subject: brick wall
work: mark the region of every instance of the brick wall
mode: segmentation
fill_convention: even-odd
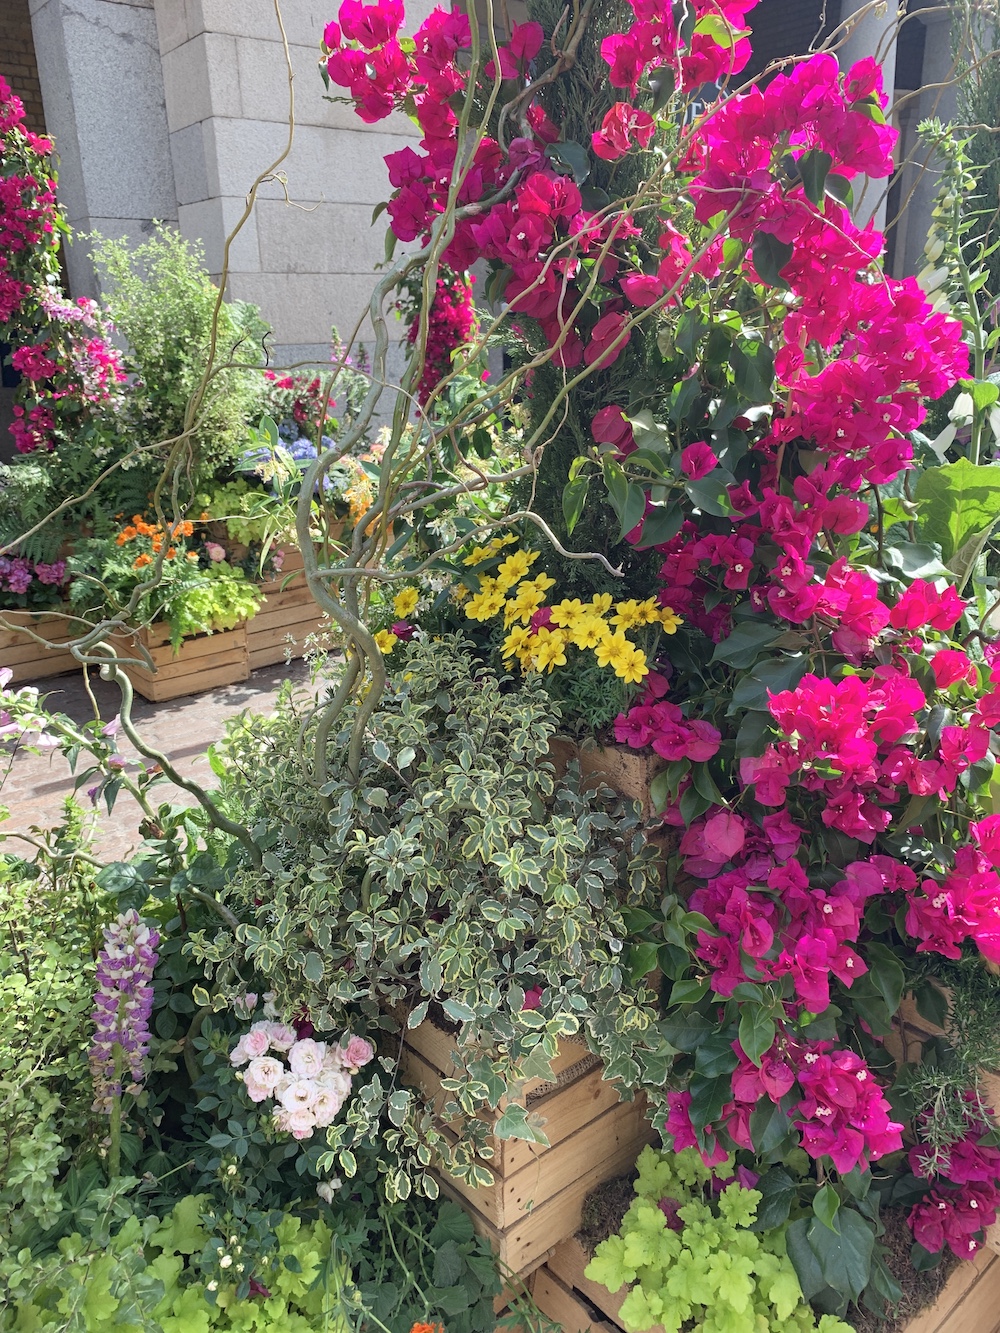
[[[45,132],[44,114],[30,19],[28,0],[0,0],[0,72],[24,103],[28,128],[37,133]]]

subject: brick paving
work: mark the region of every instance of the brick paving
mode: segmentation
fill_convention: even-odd
[[[205,756],[206,747],[221,738],[226,722],[241,711],[271,712],[282,683],[288,678],[302,686],[308,685],[308,668],[304,660],[255,670],[247,681],[163,703],[151,703],[136,697],[132,718],[141,737],[167,756],[183,774],[210,788],[215,781]],[[10,809],[10,819],[0,826],[0,833],[27,832],[34,826],[45,829],[58,822],[64,799],[73,793],[73,780],[66,759],[56,751],[37,755],[18,750],[0,789],[0,804]],[[90,814],[96,832],[96,855],[108,860],[124,858],[141,840],[137,831],[140,816],[136,803],[123,794],[118,800],[110,817],[103,803]],[[65,712],[78,723],[93,719],[93,708],[80,675],[72,674],[38,682],[51,711]],[[92,675],[92,685],[105,723],[117,714],[118,690]],[[151,803],[194,804],[191,795],[163,781],[151,788]],[[129,760],[137,758],[132,746],[119,734],[119,751]],[[84,792],[78,797],[82,806],[90,808]],[[4,771],[0,760],[0,780]]]

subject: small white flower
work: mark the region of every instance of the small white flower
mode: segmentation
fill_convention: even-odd
[[[228,1254],[221,1255],[219,1262],[220,1268],[227,1269],[233,1264],[233,1260],[232,1256]]]

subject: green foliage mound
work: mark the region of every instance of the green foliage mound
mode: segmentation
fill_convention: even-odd
[[[670,1333],[788,1333],[851,1333],[850,1326],[829,1313],[818,1318],[805,1301],[795,1269],[785,1250],[785,1226],[760,1232],[752,1230],[762,1193],[733,1182],[717,1187],[732,1176],[733,1160],[729,1157],[714,1168],[706,1167],[697,1149],[689,1148],[677,1154],[658,1153],[646,1146],[638,1160],[637,1196],[625,1217],[619,1234],[601,1242],[585,1274],[614,1292],[633,1283],[618,1315],[629,1333],[640,1333],[659,1325]]]

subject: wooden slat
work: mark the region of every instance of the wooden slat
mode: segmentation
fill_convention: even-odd
[[[591,1328],[598,1333],[616,1333],[615,1326],[596,1317],[591,1308],[581,1300],[579,1295],[564,1284],[546,1266],[539,1269],[535,1277],[533,1299],[539,1310],[562,1329],[564,1333],[585,1333]]]
[[[578,1174],[572,1184],[550,1200],[522,1216],[518,1222],[503,1232],[495,1227],[463,1198],[448,1177],[440,1177],[442,1192],[465,1204],[476,1230],[494,1244],[502,1261],[515,1272],[522,1273],[534,1266],[557,1244],[575,1233],[580,1228],[582,1207],[585,1198],[598,1184],[631,1170],[643,1144],[656,1140],[651,1127],[641,1140],[622,1147],[615,1155],[587,1167],[583,1161],[578,1163]]]
[[[551,1145],[555,1145],[618,1104],[620,1100],[616,1086],[603,1078],[603,1069],[599,1067],[592,1070],[566,1088],[558,1088],[550,1096],[540,1099],[530,1107],[531,1114],[539,1116],[542,1129]],[[502,1159],[505,1172],[513,1173],[534,1162],[545,1150],[543,1146],[520,1139],[504,1141]]]
[[[235,663],[228,666],[212,670],[207,668],[192,676],[182,676],[172,680],[161,680],[157,675],[146,681],[133,681],[135,691],[152,702],[160,702],[247,680],[248,670],[244,663]]]
[[[578,1240],[573,1236],[555,1248],[546,1261],[546,1266],[565,1286],[578,1292],[591,1304],[607,1317],[609,1321],[617,1326],[619,1311],[628,1293],[628,1287],[624,1286],[616,1293],[612,1293],[600,1284],[584,1277],[588,1259]]]

